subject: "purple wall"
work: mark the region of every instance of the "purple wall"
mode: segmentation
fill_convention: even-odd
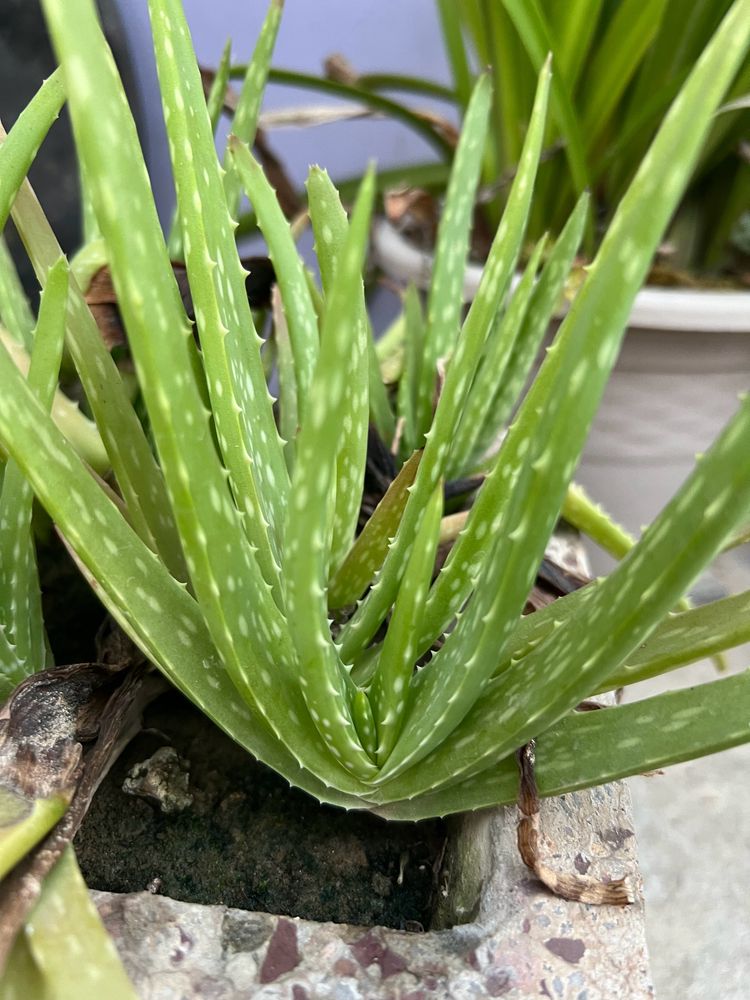
[[[326,0],[287,0],[273,64],[285,68],[319,73],[324,57],[333,52],[344,53],[358,70],[403,72],[447,81],[448,74],[433,0]],[[330,125],[304,131],[281,130],[272,136],[273,148],[279,153],[296,182],[301,183],[311,162],[326,166],[335,178],[361,172],[371,157],[382,167],[435,158],[429,145],[398,123],[366,120]],[[267,5],[258,0],[183,0],[199,59],[206,65],[216,65],[227,37],[232,36],[234,59],[243,61],[250,54]],[[146,0],[118,0],[141,83],[144,105],[147,109],[149,158],[162,214],[169,212],[171,196],[150,36]],[[268,89],[265,107],[269,109],[310,104],[336,103],[316,93],[275,86]]]

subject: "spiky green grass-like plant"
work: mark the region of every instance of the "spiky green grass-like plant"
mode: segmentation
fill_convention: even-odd
[[[257,46],[243,136],[230,138],[226,156],[219,157],[180,0],[148,0],[177,194],[179,231],[195,309],[199,349],[178,293],[130,112],[91,0],[43,0],[68,104],[93,212],[115,285],[157,454],[151,453],[112,363],[91,340],[91,324],[74,281],[68,293],[67,334],[122,495],[120,504],[104,491],[48,416],[7,354],[0,350],[0,440],[55,521],[111,613],[169,679],[250,752],[320,800],[400,818],[437,815],[511,801],[517,791],[513,750],[536,736],[540,786],[548,795],[715,750],[749,738],[750,674],[739,675],[701,689],[584,716],[571,712],[582,699],[611,685],[657,672],[748,637],[750,617],[734,618],[725,602],[672,618],[668,613],[750,508],[750,403],[748,399],[680,491],[611,576],[525,620],[522,610],[618,350],[630,306],[685,185],[715,111],[750,42],[750,0],[737,0],[681,91],[632,184],[530,391],[515,414],[448,560],[435,581],[432,572],[443,512],[442,483],[483,448],[496,420],[510,413],[580,238],[586,202],[579,204],[535,281],[541,251],[508,305],[508,293],[531,209],[550,93],[551,65],[543,64],[517,174],[475,300],[464,319],[460,296],[473,203],[490,110],[490,82],[481,77],[471,96],[448,193],[425,316],[412,300],[409,318],[419,341],[400,400],[405,466],[362,534],[355,536],[367,451],[368,411],[397,424],[373,373],[362,274],[376,183],[368,172],[349,218],[325,172],[313,167],[307,183],[322,286],[313,291],[274,194],[247,145],[271,47]],[[232,218],[239,183],[251,200],[278,274],[281,375],[277,421],[245,292]],[[60,104],[46,84],[0,150],[0,208],[4,222],[17,188],[14,218],[33,259],[46,260],[55,242],[22,178]],[[274,0],[265,30],[275,32],[279,4]]]

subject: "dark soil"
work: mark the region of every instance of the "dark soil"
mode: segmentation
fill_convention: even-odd
[[[258,763],[176,693],[160,697],[145,714],[144,731],[132,741],[99,790],[75,842],[79,863],[89,887],[125,893],[149,888],[182,901],[216,904],[327,921],[418,930],[428,927],[446,838],[445,825],[438,821],[415,824],[389,823],[367,815],[322,806]],[[132,769],[158,752],[163,766],[150,769],[151,796],[125,794],[122,787]]]
[[[55,663],[59,665],[92,662],[97,660],[96,635],[106,616],[106,611],[84,578],[55,532],[49,529],[46,539],[38,547],[38,557],[44,620]]]

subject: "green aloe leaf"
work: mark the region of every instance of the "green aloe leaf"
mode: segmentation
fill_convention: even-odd
[[[303,419],[319,349],[319,333],[316,313],[303,263],[300,259],[290,227],[284,216],[275,194],[262,169],[248,149],[230,136],[229,148],[237,174],[253,206],[266,241],[284,306],[294,358],[297,381],[297,402],[300,419]]]
[[[612,556],[619,559],[625,556],[637,540],[624,528],[613,520],[601,507],[592,500],[581,486],[572,483],[569,488],[562,509],[562,516],[578,529],[586,534]]]
[[[622,563],[579,604],[579,614],[569,617],[543,641],[484,688],[484,694],[445,741],[409,776],[389,784],[389,794],[398,795],[405,784],[413,794],[415,781],[421,790],[456,781],[456,774],[478,772],[550,726],[592,692],[608,684],[616,665],[626,662],[720,548],[728,533],[745,517],[750,503],[750,457],[745,446],[750,427],[750,399],[746,399],[737,414],[664,511],[660,514]],[[416,687],[426,690],[429,670],[418,675]],[[471,608],[458,626],[471,616]],[[416,696],[415,707],[424,700]]]
[[[368,344],[370,333],[365,301],[364,285],[360,284],[356,299],[349,303],[351,322],[355,332],[350,349],[355,363],[349,372],[344,389],[344,396],[339,414],[339,442],[335,483],[335,506],[332,529],[330,572],[337,570],[353,544],[359,516],[367,452],[369,400],[369,371]],[[306,184],[310,217],[315,238],[315,247],[325,297],[331,297],[339,261],[345,245],[348,231],[347,217],[336,190],[325,171],[312,166]]]
[[[728,678],[612,708],[571,714],[536,739],[536,775],[539,791],[544,796],[559,795],[720,751],[747,741],[747,706],[750,695],[750,672],[746,671]],[[386,819],[409,821],[515,802],[518,794],[518,766],[512,754],[484,771],[460,783],[433,793],[390,804],[377,810]]]
[[[426,504],[445,470],[453,437],[460,418],[465,392],[474,377],[491,323],[506,295],[520,250],[530,207],[534,183],[542,144],[550,82],[550,69],[546,64],[540,74],[531,125],[525,141],[523,153],[503,217],[492,244],[476,296],[465,320],[447,371],[432,426],[429,432],[418,474],[400,525],[375,584],[341,634],[343,658],[350,663],[367,645],[384,619],[395,597],[403,570]],[[455,198],[463,197],[454,185]]]
[[[56,423],[93,471],[102,476],[107,475],[111,469],[110,461],[95,423],[83,414],[76,402],[69,398],[58,388],[55,392],[52,404],[52,415]],[[0,341],[7,351],[22,374],[27,375],[30,364],[30,356],[22,346],[8,334],[0,328]]]
[[[353,214],[346,240],[337,258],[334,276],[323,319],[320,354],[300,430],[285,536],[285,575],[289,629],[295,646],[300,674],[299,681],[312,718],[333,756],[358,777],[368,779],[376,773],[375,765],[363,747],[350,712],[356,690],[330,638],[326,587],[328,575],[330,535],[335,510],[331,491],[335,482],[339,423],[348,379],[356,376],[367,353],[360,326],[351,320],[351,305],[362,293],[362,271],[374,196],[374,182],[371,170],[365,177]]]
[[[69,97],[74,130],[82,156],[91,158],[92,193],[100,227],[109,248],[111,267],[152,426],[184,547],[192,584],[220,660],[264,727],[270,728],[278,743],[291,745],[328,784],[346,782],[346,774],[320,750],[293,676],[294,653],[286,621],[274,602],[247,541],[239,512],[235,507],[208,428],[207,417],[193,373],[191,351],[192,341],[162,236],[130,112],[90,0],[45,0],[45,10],[55,46],[74,80]],[[139,612],[143,616],[154,600],[161,611],[155,633],[138,641],[151,653],[158,635],[158,652],[152,656],[164,668],[167,649],[174,640],[163,625],[178,620],[176,610],[168,611],[148,585]],[[106,100],[111,113],[109,130],[102,131],[98,99]],[[258,755],[263,759],[287,756],[273,741]],[[118,208],[117,191],[127,192],[130,211],[126,217]],[[89,523],[86,536],[70,539],[74,550],[91,543]],[[129,629],[135,627],[133,599],[126,617]],[[211,656],[212,683],[222,668]],[[94,579],[113,575],[100,565]],[[69,510],[62,530],[71,537]],[[166,21],[183,16],[180,10],[165,14]],[[45,504],[53,513],[52,499],[45,488]],[[2,436],[8,438],[12,432],[6,421]],[[222,713],[225,728],[231,704]],[[18,458],[18,438],[14,438],[14,455]],[[312,730],[301,742],[299,731]],[[40,447],[37,440],[24,453]],[[38,477],[34,489],[43,493]],[[254,718],[246,708],[248,723]],[[148,300],[141,292],[148,286]],[[52,514],[59,520],[60,507]],[[290,731],[290,719],[298,721]]]
[[[283,0],[271,0],[268,10],[251,59],[247,65],[231,127],[232,133],[238,140],[252,148],[276,39],[280,24],[283,7]],[[239,208],[242,191],[242,185],[233,168],[234,162],[228,150],[224,158],[224,166],[227,171],[224,180],[227,204],[231,217],[236,218]]]
[[[207,109],[212,131],[215,135],[224,106],[231,65],[231,40],[227,40],[206,100]],[[184,253],[183,238],[179,220],[179,208],[175,206],[167,245],[170,257],[174,261],[184,262]]]
[[[273,586],[277,602],[281,602],[278,559],[280,554],[279,539],[288,484],[288,477],[261,362],[260,347],[245,289],[245,274],[238,257],[208,113],[203,102],[200,75],[179,4],[171,0],[152,0],[149,6],[176,188],[187,270],[199,333],[208,389],[221,452],[230,477],[235,502],[243,515],[244,527],[265,581]]]
[[[529,306],[514,345],[503,379],[494,391],[492,407],[477,439],[473,456],[469,460],[469,468],[474,461],[479,462],[498,436],[501,428],[508,422],[528,380],[555,311],[559,304],[572,264],[581,242],[589,211],[589,195],[585,192],[579,199],[557,240],[532,291]]]
[[[378,358],[373,338],[371,336],[368,341],[368,378],[370,409],[370,418],[380,437],[385,442],[390,443],[394,441],[396,430],[396,422],[385,384],[382,380]]]
[[[58,525],[107,609],[167,678],[242,746],[295,784],[316,796],[351,808],[358,800],[352,796],[363,791],[327,754],[309,718],[299,690],[288,676],[283,634],[273,636],[277,655],[268,683],[283,703],[277,714],[283,716],[285,734],[294,748],[290,751],[278,737],[231,659],[232,672],[225,670],[196,601],[137,536],[48,417],[5,352],[0,349],[0,440],[21,466],[38,497]],[[237,643],[244,656],[246,631],[259,627],[252,611],[243,606],[244,616],[238,623]],[[257,667],[257,662],[246,655],[243,671]],[[324,781],[313,776],[316,770],[325,775]],[[300,762],[303,751],[309,772]],[[240,697],[235,683],[248,698]]]
[[[424,354],[425,322],[419,294],[415,286],[409,285],[404,297],[405,340],[404,347],[404,369],[398,382],[397,399],[397,415],[401,432],[399,447],[399,454],[403,461],[416,449],[418,440],[416,415],[422,359]]]
[[[34,318],[28,300],[22,287],[13,261],[4,236],[0,235],[0,323],[19,344],[30,350],[34,325]]]
[[[137,995],[125,972],[112,942],[108,936],[79,870],[72,847],[68,847],[45,880],[39,899],[19,935],[0,984],[4,996],[8,998],[33,997],[37,1000],[100,1000],[104,983],[109,1000],[137,1000]]]
[[[678,612],[666,618],[642,645],[599,688],[610,690],[653,677],[686,664],[708,657],[750,641],[750,592],[746,591],[697,608]]]
[[[6,467],[0,495],[0,614],[5,620],[5,634],[13,644],[18,666],[15,671],[3,674],[3,680],[13,688],[27,676],[45,667],[48,659],[46,637],[42,617],[41,598],[32,528],[33,491],[17,464],[10,460]],[[48,410],[51,406],[57,381],[65,333],[65,306],[68,294],[68,267],[64,257],[51,269],[42,295],[27,383],[37,395],[43,407]]]
[[[1,132],[2,152],[0,159],[3,169],[0,175],[0,219],[4,228],[15,196],[23,180],[26,176],[42,142],[59,114],[65,101],[65,91],[62,74],[59,69],[44,81],[38,91],[21,113],[9,133]]]
[[[452,444],[449,477],[457,477],[467,472],[466,459],[475,451],[477,436],[490,417],[496,388],[502,381],[531,298],[538,269],[546,244],[545,237],[536,246],[525,269],[524,273],[505,310],[495,321],[488,336],[480,366],[468,395],[457,433]]]
[[[422,452],[415,452],[404,464],[352,546],[349,552],[331,580],[328,590],[328,601],[330,609],[335,610],[354,603],[360,598],[383,563],[390,543],[396,534],[419,464]]]
[[[431,497],[416,538],[394,607],[373,679],[370,698],[373,704],[377,730],[377,759],[380,764],[388,758],[401,728],[406,711],[411,679],[414,668],[418,625],[434,568],[443,511],[443,486],[440,482]]]
[[[273,344],[274,344],[279,386],[278,406],[279,414],[278,420],[281,437],[285,441],[284,450],[287,466],[291,474],[293,468],[297,434],[299,426],[296,373],[293,354],[286,317],[278,288],[272,290]],[[267,381],[272,373],[272,367],[267,374]]]
[[[427,305],[427,325],[416,409],[417,432],[421,437],[431,425],[439,363],[446,361],[453,351],[460,330],[462,301],[461,291],[468,253],[474,206],[474,198],[480,176],[481,156],[487,133],[491,93],[489,79],[484,75],[476,85],[465,116],[446,196],[446,202],[438,232],[433,275]]]
[[[0,878],[4,878],[21,859],[48,833],[62,817],[67,810],[70,800],[68,795],[61,792],[53,794],[45,798],[31,798],[5,786],[0,786]]]
[[[182,556],[172,520],[168,515],[165,488],[142,428],[132,407],[118,370],[103,343],[99,331],[75,281],[71,281],[68,309],[68,344],[119,484],[135,527],[151,547],[160,551],[176,573],[184,574]],[[7,137],[0,125],[0,223],[4,224],[11,207],[14,221],[27,250],[39,282],[43,286],[48,272],[62,255],[62,251],[25,177],[37,149],[57,116],[64,96],[60,71],[46,81],[18,119]]]
[[[231,39],[228,39],[225,45],[206,99],[206,104],[209,118],[213,132],[216,133],[224,106],[227,88],[229,83],[231,66]]]
[[[515,481],[497,526],[496,541],[487,554],[471,605],[431,664],[417,676],[418,690],[402,736],[382,772],[383,780],[413,766],[452,732],[481,694],[526,600],[592,419],[617,354],[633,300],[645,276],[651,258],[687,182],[713,114],[744,53],[750,34],[750,17],[744,25],[739,19],[750,11],[750,0],[737,4],[711,42],[663,124],[645,160],[621,204],[585,282],[562,325],[558,335],[497,456],[508,478],[515,472]],[[527,725],[545,713],[537,690],[531,707],[523,697]],[[665,586],[674,606],[693,578],[686,571],[681,593]],[[695,550],[693,574],[701,568],[699,548]],[[721,439],[713,454],[731,447]],[[696,491],[706,485],[698,472]],[[658,579],[659,570],[653,566],[651,580]],[[631,549],[630,561],[643,546]],[[571,646],[585,660],[572,637]],[[644,614],[651,628],[657,621]],[[741,426],[743,410],[733,427]],[[555,663],[563,662],[555,649]],[[519,681],[511,689],[515,697]]]

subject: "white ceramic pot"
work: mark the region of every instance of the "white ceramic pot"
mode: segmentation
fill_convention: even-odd
[[[596,416],[577,475],[578,480],[633,532],[652,520],[690,472],[697,452],[705,451],[737,408],[737,395],[750,389],[750,293],[646,288],[637,297],[621,352]]]
[[[738,393],[750,390],[750,293],[646,288],[637,295],[624,344],[596,417],[575,478],[619,521],[636,533],[656,515],[691,471],[696,453],[706,449],[736,409]],[[379,221],[373,231],[373,252],[378,264],[395,279],[428,287],[433,258],[408,244],[389,224]],[[468,266],[464,283],[465,301],[473,299],[481,276],[481,265]]]

